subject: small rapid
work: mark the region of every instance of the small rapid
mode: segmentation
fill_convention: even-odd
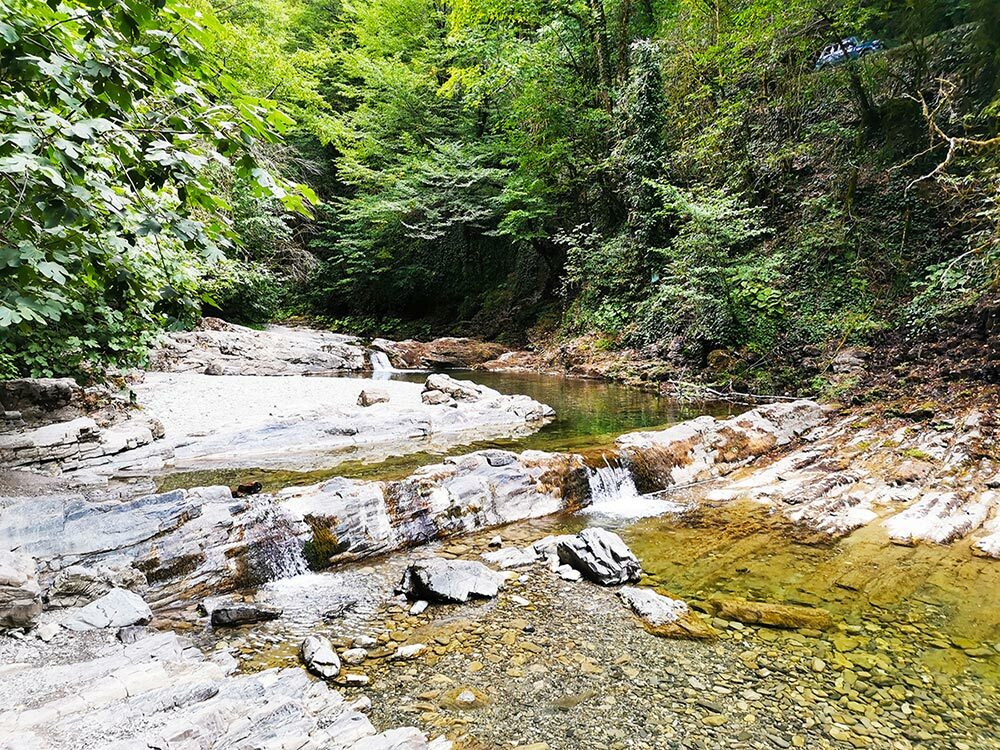
[[[613,462],[605,458],[604,465],[589,469],[589,481],[592,503],[583,510],[587,514],[623,518],[640,518],[680,512],[685,506],[650,495],[643,495],[638,492],[633,476],[627,467],[618,462]]]

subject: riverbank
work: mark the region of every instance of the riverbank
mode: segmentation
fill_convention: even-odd
[[[28,730],[55,748],[74,747],[69,731],[77,721],[98,729],[109,712],[129,717],[152,701],[174,701],[181,693],[152,678],[121,695],[99,681],[107,710],[71,701],[57,675],[100,662],[130,681],[135,671],[210,678],[197,700],[182,699],[177,718],[188,726],[200,716],[265,715],[256,698],[220,705],[213,696],[261,692],[319,741],[329,726],[296,696],[330,707],[357,701],[372,717],[330,708],[335,726],[418,727],[391,740],[342,735],[344,747],[423,750],[435,736],[466,750],[521,746],[553,750],[741,747],[903,750],[1000,748],[1000,610],[986,593],[1000,584],[992,553],[998,515],[994,418],[974,395],[933,403],[908,400],[854,407],[787,401],[736,414],[665,409],[648,393],[637,403],[596,380],[558,404],[581,415],[551,438],[559,451],[485,449],[441,458],[427,452],[401,475],[299,481],[309,472],[272,473],[268,487],[201,487],[149,495],[72,486],[73,472],[0,501],[0,541],[17,552],[3,565],[0,605],[14,632],[0,638],[0,654],[9,655],[13,713],[0,717],[5,742],[23,741]],[[497,411],[544,401],[437,374],[418,381],[162,372],[132,383],[141,411],[162,413],[162,445],[184,460],[207,457],[240,478],[269,460],[278,466],[329,455],[338,439],[361,444],[406,425],[405,414],[428,410],[460,425],[485,408],[501,441],[512,441],[529,411],[499,425]],[[678,641],[630,613],[615,587],[599,587],[568,558],[528,548],[545,536],[574,534],[587,526],[616,530],[639,558],[626,579],[648,594],[655,588],[692,617],[686,631],[708,640]],[[485,601],[444,604],[395,594],[405,569],[434,560],[476,563],[475,584],[498,582]],[[164,657],[139,654],[132,646],[175,633]],[[96,617],[114,623],[94,636],[66,626]],[[405,433],[397,442],[402,453],[423,452],[424,440]],[[353,402],[363,389],[389,398],[366,407]],[[127,725],[122,742],[145,736],[146,726]],[[540,375],[500,381],[505,391]],[[553,394],[576,382],[554,377]],[[338,418],[356,434],[330,428]],[[136,461],[138,481],[152,479]],[[302,662],[326,682],[305,675]]]

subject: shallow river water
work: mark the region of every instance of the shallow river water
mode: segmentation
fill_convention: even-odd
[[[272,583],[257,596],[285,607],[283,619],[241,630],[201,632],[198,637],[207,647],[232,650],[248,670],[298,663],[298,646],[305,634],[321,632],[344,648],[358,635],[379,639],[370,659],[346,670],[371,680],[366,688],[343,688],[349,696],[365,693],[373,699],[372,720],[383,727],[414,724],[433,734],[446,734],[467,750],[530,746],[534,750],[629,748],[697,749],[850,748],[989,750],[1000,749],[1000,563],[974,556],[967,543],[907,547],[890,544],[877,523],[835,542],[808,538],[759,507],[732,503],[643,518],[615,511],[613,496],[602,512],[558,516],[524,522],[368,562]],[[762,628],[705,616],[720,637],[704,642],[659,639],[643,630],[610,589],[563,581],[540,566],[524,569],[494,601],[457,606],[433,606],[415,617],[391,593],[408,561],[429,554],[477,559],[498,532],[507,544],[525,545],[547,534],[573,532],[592,524],[614,528],[634,550],[647,572],[643,582],[705,611],[713,598],[737,598],[821,608],[829,612],[835,625],[828,630]],[[476,373],[472,377],[500,390],[526,393],[561,410],[562,420],[504,447],[586,451],[607,447],[620,432],[668,424],[706,410],[662,401],[651,395],[594,382]],[[385,658],[398,644],[426,643],[428,652],[411,662]],[[684,507],[689,497],[671,497],[670,508]],[[645,500],[622,496],[629,508]]]

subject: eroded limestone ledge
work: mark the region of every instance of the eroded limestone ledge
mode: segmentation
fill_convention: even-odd
[[[676,485],[683,485],[726,476],[777,448],[785,447],[825,422],[824,409],[814,401],[801,400],[764,406],[725,420],[720,420],[707,415],[675,425],[665,430],[634,432],[621,436],[615,443],[631,469],[640,492],[652,492]]]
[[[193,331],[168,333],[161,338],[159,347],[150,353],[150,369],[168,372],[190,372],[214,375],[289,375],[343,371],[362,371],[370,368],[365,349],[357,337],[302,327],[268,326],[261,331],[229,323],[216,318],[204,318]]]
[[[366,557],[452,535],[553,513],[588,501],[587,471],[580,457],[529,451],[519,455],[502,451],[481,451],[418,470],[414,475],[396,482],[372,482],[339,478],[314,486],[284,490],[277,497],[265,494],[235,500],[227,487],[209,487],[155,494],[129,500],[93,501],[77,494],[22,498],[0,498],[0,549],[15,549],[38,560],[40,581],[47,587],[59,573],[74,565],[116,565],[136,568],[148,578],[147,601],[156,606],[187,598],[202,597],[306,571],[303,548],[316,568],[336,560]]]
[[[1000,559],[1000,465],[993,459],[995,439],[992,421],[978,411],[932,420],[927,416],[889,414],[882,418],[861,418],[854,412],[839,417],[809,401],[765,406],[723,422],[704,416],[659,432],[632,433],[619,439],[619,448],[636,473],[637,481],[646,491],[711,479],[721,479],[700,496],[710,502],[749,500],[773,506],[792,522],[812,531],[838,537],[870,523],[882,524],[890,540],[900,544],[930,543],[947,544],[966,539],[976,552]]]
[[[0,470],[25,469],[48,471],[70,471],[102,463],[119,454],[149,444],[163,436],[163,428],[155,418],[131,409],[127,398],[103,386],[83,388],[70,378],[27,378],[0,382],[0,462]]]

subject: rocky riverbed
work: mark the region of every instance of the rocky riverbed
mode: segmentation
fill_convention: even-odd
[[[258,332],[213,323],[172,338],[154,359],[163,371],[129,379],[141,411],[113,393],[57,382],[15,385],[2,393],[19,409],[4,411],[8,431],[0,447],[18,469],[0,478],[0,699],[0,747],[329,747],[360,750],[531,748],[863,748],[1000,749],[1000,570],[996,557],[999,510],[994,415],[982,406],[898,402],[880,411],[789,400],[723,418],[708,416],[609,438],[588,454],[488,449],[448,456],[404,475],[364,480],[338,476],[303,486],[216,486],[152,493],[143,484],[167,463],[233,467],[336,465],[342,456],[415,452],[440,436],[445,451],[477,434],[508,435],[543,424],[551,415],[541,402],[433,373],[417,383],[319,376],[328,368],[369,369],[372,350],[405,367],[496,356],[496,350],[460,341],[372,343],[295,329]],[[63,442],[25,441],[37,429],[90,419]],[[140,424],[145,438],[125,439]]]
[[[826,613],[819,598],[795,597],[793,628],[744,623],[754,610],[730,605],[717,617],[697,598],[691,597],[714,640],[676,640],[651,636],[611,590],[583,581],[566,581],[540,564],[517,568],[497,598],[465,604],[434,604],[415,615],[410,602],[392,599],[392,588],[407,565],[428,555],[475,560],[491,551],[492,534],[483,533],[434,549],[426,549],[341,573],[336,590],[358,601],[348,612],[323,618],[332,589],[315,580],[307,587],[314,599],[292,578],[267,595],[267,602],[297,602],[289,617],[242,633],[203,633],[204,643],[237,655],[248,671],[297,663],[296,645],[307,633],[323,633],[344,650],[361,637],[376,642],[359,664],[346,668],[370,681],[362,688],[344,688],[374,698],[372,718],[385,724],[412,722],[429,733],[444,732],[464,748],[530,747],[569,748],[887,748],[1000,748],[997,657],[1000,642],[967,639],[918,600],[907,599],[904,608],[863,606]],[[525,545],[548,533],[571,531],[582,524],[578,516],[527,522],[503,529],[504,545]],[[416,658],[392,659],[401,648],[423,644]],[[698,582],[681,574],[671,578],[687,594]],[[702,529],[702,540],[716,538],[716,554],[725,554],[724,538]],[[744,556],[745,565],[766,565],[766,555]],[[663,577],[653,574],[643,584],[663,586]],[[719,589],[715,601],[737,601]],[[871,570],[874,579],[898,562],[888,561],[884,570]]]

